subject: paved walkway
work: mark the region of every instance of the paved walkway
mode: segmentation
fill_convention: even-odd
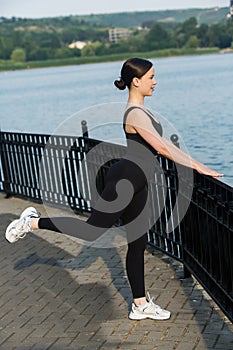
[[[127,318],[131,295],[125,272],[124,264],[126,247],[106,249],[89,247],[78,244],[76,240],[61,234],[41,230],[14,244],[9,244],[4,238],[5,226],[26,207],[33,203],[14,198],[6,199],[0,193],[0,224],[1,228],[0,277],[0,350],[43,350],[47,349],[58,350],[111,350],[115,349],[134,350],[191,350],[214,349],[233,350],[233,326],[227,319],[194,279],[181,280],[182,270],[180,264],[156,251],[153,256],[148,250],[146,254],[146,285],[151,294],[156,296],[158,303],[172,311],[172,318],[168,321],[155,321],[151,320],[131,321]],[[42,205],[33,204],[42,213],[46,213]]]

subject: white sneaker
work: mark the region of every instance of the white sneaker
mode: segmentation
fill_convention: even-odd
[[[170,318],[171,314],[169,311],[163,309],[159,306],[154,303],[154,298],[149,297],[151,296],[147,292],[147,300],[148,300],[146,304],[142,306],[136,306],[135,303],[132,303],[132,308],[129,314],[129,319],[134,320],[140,320],[148,318],[156,320],[166,320]]]
[[[34,207],[27,207],[22,213],[19,219],[14,220],[11,224],[9,224],[6,230],[5,234],[5,238],[11,243],[13,243],[25,237],[27,233],[32,231],[30,223],[30,219],[33,218],[39,218],[40,214],[38,213]]]

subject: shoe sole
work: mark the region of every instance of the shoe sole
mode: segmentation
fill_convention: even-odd
[[[130,317],[129,315],[129,319],[132,320],[139,320],[150,319],[160,321],[164,321],[169,319],[170,317],[171,316],[164,318],[159,318],[151,316],[145,316],[138,318],[140,317]]]
[[[150,315],[152,316],[146,315],[135,315],[129,314],[128,318],[131,320],[140,320],[147,319],[147,318],[155,320],[159,320],[163,321],[164,320],[168,320],[171,316],[171,314],[168,315],[170,316],[161,317]]]
[[[13,243],[17,241],[19,239],[15,239],[14,235],[10,236],[12,237],[7,237],[9,232],[15,225],[19,220],[20,219],[18,219],[14,220],[11,224],[9,224],[6,230],[5,237],[10,243]]]
[[[10,238],[8,235],[8,234],[12,227],[14,227],[17,222],[24,217],[30,215],[28,214],[33,214],[36,216],[34,217],[39,217],[39,215],[35,208],[33,207],[28,207],[21,213],[20,218],[13,221],[7,228],[5,233],[5,237],[8,242],[13,243],[17,242],[19,239],[18,237],[16,240],[14,235],[13,234]]]

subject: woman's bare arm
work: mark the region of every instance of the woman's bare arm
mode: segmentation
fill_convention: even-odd
[[[157,151],[162,155],[171,160],[182,165],[192,168],[196,170],[200,173],[214,177],[220,177],[224,175],[211,169],[202,163],[196,160],[186,153],[175,146],[172,142],[161,136],[159,134],[155,129],[151,121],[148,116],[147,117],[143,111],[138,111],[135,113],[130,112],[127,118],[127,125],[132,128],[138,133]]]

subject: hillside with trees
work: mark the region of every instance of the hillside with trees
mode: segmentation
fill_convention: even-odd
[[[183,22],[191,17],[196,17],[198,24],[210,24],[222,22],[225,22],[226,18],[226,14],[229,12],[229,8],[225,8],[213,7],[215,8],[199,9],[192,9],[170,10],[153,11],[127,12],[108,14],[94,14],[82,16],[76,16],[80,19],[88,23],[94,25],[106,26],[125,27],[131,28],[140,26],[144,23],[149,22],[158,22],[170,24],[174,24]]]
[[[168,49],[190,49],[216,47],[220,49],[231,47],[233,40],[233,19],[225,19],[228,12],[227,9],[191,10],[182,10],[113,14],[81,16],[71,16],[36,19],[14,18],[9,19],[1,17],[0,22],[0,60],[10,62],[26,62],[69,59],[80,57],[95,57],[136,52],[140,53]],[[109,29],[116,26],[130,28],[130,37],[113,43],[109,41]],[[75,41],[85,42],[84,48],[69,48],[67,45]],[[207,23],[200,23],[205,19]],[[191,13],[195,16],[188,17]]]

